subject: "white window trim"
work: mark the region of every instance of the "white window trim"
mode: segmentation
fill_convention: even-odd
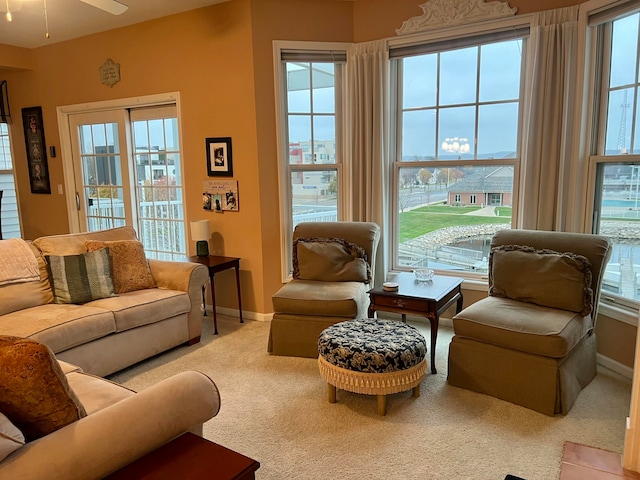
[[[290,41],[281,41],[275,40],[273,45],[274,80],[276,111],[276,126],[278,169],[278,188],[280,203],[279,211],[280,219],[281,275],[283,284],[290,281],[289,260],[291,256],[292,246],[289,240],[293,227],[289,213],[289,207],[291,203],[290,180],[288,176],[289,148],[287,141],[286,123],[284,107],[283,79],[281,60],[283,50],[330,51],[343,51],[348,52],[352,44],[346,43]],[[345,132],[338,152],[342,161],[336,164],[318,165],[319,169],[338,169],[338,218],[347,218],[347,208],[350,203],[349,197],[350,171],[347,153],[350,149],[349,137]],[[347,110],[347,76],[346,71],[343,81],[342,101],[336,114],[341,116],[343,123],[346,118]],[[347,130],[343,124],[343,132]],[[310,169],[314,169],[313,165],[309,165]]]
[[[68,187],[75,184],[71,139],[72,132],[70,126],[69,117],[74,114],[92,111],[105,111],[109,110],[155,106],[171,103],[175,103],[178,119],[181,119],[180,92],[170,92],[168,93],[103,101],[98,102],[78,104],[57,107],[57,118],[59,127],[60,147],[66,196],[66,200],[70,233],[77,233],[81,231],[77,211],[77,199],[75,189]],[[180,151],[183,152],[182,122],[178,121],[180,144]],[[187,219],[186,202],[183,204],[183,218]]]

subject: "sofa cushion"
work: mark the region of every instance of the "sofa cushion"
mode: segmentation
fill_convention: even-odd
[[[159,288],[139,290],[122,294],[117,297],[96,300],[88,305],[113,312],[117,332],[161,321],[182,314],[188,313],[191,308],[190,298],[186,292],[177,291]]]
[[[292,280],[272,296],[274,312],[288,314],[355,318],[356,316],[365,314],[368,303],[367,284],[360,282],[322,282],[302,280]]]
[[[25,444],[25,438],[21,431],[14,425],[10,421],[4,414],[0,413],[0,462],[2,460]]]
[[[116,240],[137,240],[136,231],[130,226],[126,226],[98,231],[46,236],[35,239],[33,243],[43,255],[55,254],[56,255],[63,255],[78,254],[86,252],[86,242],[90,240],[101,240],[105,241]]]
[[[593,300],[591,264],[586,257],[567,252],[562,253],[551,250],[537,250],[531,247],[516,245],[505,245],[492,248],[489,263],[489,295],[509,298],[548,307],[572,311],[585,316],[591,313],[593,306]]]
[[[45,258],[49,266],[49,276],[52,286],[55,302],[60,304],[73,303],[84,303],[101,298],[109,297],[114,295],[114,288],[111,273],[111,262],[108,249],[105,248],[98,250],[81,254],[60,256],[56,255],[46,255]]]
[[[467,307],[453,318],[454,334],[499,346],[542,356],[561,358],[567,355],[592,328],[591,319],[570,311],[550,308],[506,298],[487,297]]]
[[[134,391],[103,378],[82,372],[72,372],[65,374],[70,387],[81,401],[88,415],[92,415],[94,413],[118,402],[134,395]]]
[[[363,248],[344,239],[336,238],[298,238],[293,243],[293,278],[297,279],[330,282],[354,281],[371,282],[371,270],[366,258],[366,254]]]
[[[136,240],[123,240],[109,241],[91,240],[86,242],[86,247],[89,252],[108,247],[110,256],[112,261],[112,268],[114,287],[115,293],[123,293],[143,289],[154,288],[156,284],[151,273],[149,265],[145,255],[142,243]]]
[[[13,312],[3,316],[0,325],[0,335],[13,335],[31,338],[37,341],[44,343],[56,353],[87,343],[110,334],[116,331],[114,316],[112,312],[87,305],[63,304],[48,304]]]
[[[74,392],[70,388],[66,378],[52,352],[47,346],[33,340],[10,336],[2,336],[0,340],[0,357],[2,361],[2,369],[0,369],[0,410],[24,435],[27,441],[38,439],[87,415],[86,411]]]

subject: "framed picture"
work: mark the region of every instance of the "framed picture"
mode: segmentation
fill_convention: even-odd
[[[48,168],[47,153],[43,127],[42,110],[40,106],[36,107],[22,108],[22,116],[28,165],[30,180],[31,193],[38,194],[50,194],[51,192]]]
[[[232,177],[233,175],[232,162],[232,156],[231,137],[220,137],[218,138],[206,138],[206,144],[207,166],[208,176],[215,176]]]

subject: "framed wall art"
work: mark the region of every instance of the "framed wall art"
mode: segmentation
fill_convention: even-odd
[[[50,194],[51,192],[48,168],[47,153],[43,125],[42,110],[40,106],[36,107],[22,108],[22,117],[25,139],[26,150],[30,181],[31,193],[38,194]]]
[[[206,138],[207,174],[211,177],[216,176],[229,177],[233,177],[232,158],[232,154],[231,137],[219,137],[215,138]]]

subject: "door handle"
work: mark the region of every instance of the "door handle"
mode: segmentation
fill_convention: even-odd
[[[75,197],[77,210],[80,211],[80,199],[79,194],[80,193],[76,192]]]

